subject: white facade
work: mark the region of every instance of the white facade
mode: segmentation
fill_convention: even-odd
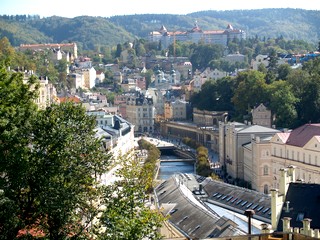
[[[71,87],[72,88],[76,89],[83,88],[84,86],[84,75],[81,73],[72,73],[68,75],[68,81],[71,83],[69,83]]]
[[[94,111],[88,111],[87,114],[91,116],[95,116],[96,118],[96,125],[101,128],[109,126],[114,126],[114,115],[110,114],[103,110],[96,110]]]
[[[246,34],[243,30],[235,29],[229,24],[225,30],[203,30],[198,26],[197,21],[191,30],[187,31],[181,31],[169,32],[163,25],[159,31],[153,31],[149,33],[148,37],[149,41],[158,42],[160,41],[163,49],[168,48],[170,44],[174,43],[176,41],[186,42],[186,41],[190,42],[197,43],[201,41],[207,44],[219,44],[227,46],[228,40],[233,40],[234,38],[241,39],[246,39]]]
[[[135,131],[140,133],[144,132],[148,133],[152,133],[154,130],[155,108],[153,104],[153,102],[151,98],[146,98],[143,96],[128,96],[126,104],[126,119],[135,126]]]
[[[84,83],[83,87],[89,89],[93,88],[95,85],[96,75],[96,71],[92,66],[91,68],[83,69],[81,71],[82,75],[83,73],[84,79]]]
[[[251,184],[252,189],[269,195],[274,179],[272,170],[271,151],[270,138],[261,139],[260,137],[254,137],[251,142],[243,147],[244,153],[244,180]]]
[[[253,138],[257,137],[264,138],[273,136],[280,131],[278,130],[261,126],[248,124],[249,125],[233,122],[225,124],[221,122],[219,124],[219,156],[220,164],[224,165],[228,174],[233,178],[238,178],[244,180],[244,154],[243,145],[250,143]]]
[[[48,83],[50,82],[46,79],[44,80],[40,80],[40,86],[38,90],[39,94],[38,98],[36,100],[36,104],[37,104],[39,108],[44,109],[49,106],[56,101],[57,94],[56,89],[52,83]]]
[[[172,108],[172,112],[173,116],[172,116],[174,120],[186,120],[187,116],[187,102],[182,100],[177,100],[171,103]]]
[[[291,132],[283,133],[276,134],[270,141],[271,145],[271,153],[273,165],[273,173],[276,179],[279,179],[279,169],[292,165],[296,166],[296,179],[302,180],[306,182],[315,183],[320,183],[320,135],[317,129],[319,127],[310,126],[306,126],[307,124]],[[291,142],[295,140],[290,135],[300,130],[302,134],[295,136],[301,140],[305,137],[304,132],[310,131],[308,139],[301,145],[295,144],[294,146]],[[278,188],[276,180],[273,184],[273,187]]]
[[[146,95],[151,97],[153,100],[153,104],[155,108],[155,114],[158,115],[163,115],[164,113],[164,99],[163,92],[160,90],[156,88],[148,88]]]

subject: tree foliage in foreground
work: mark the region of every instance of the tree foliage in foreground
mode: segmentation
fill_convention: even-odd
[[[107,171],[109,166],[109,154],[103,150],[100,140],[95,137],[95,119],[85,113],[85,109],[71,103],[65,103],[58,105],[53,105],[44,110],[38,110],[34,102],[37,96],[37,79],[31,77],[28,82],[24,83],[22,74],[9,72],[2,64],[0,70],[0,239],[92,239],[94,233],[97,239],[141,239],[146,236],[152,239],[159,239],[157,229],[161,222],[161,215],[145,206],[143,202],[146,190],[146,180],[142,166],[128,160],[120,171],[121,181],[104,188],[99,181],[99,176]],[[99,226],[107,227],[107,234],[101,233]],[[139,174],[141,181],[137,181],[135,174]],[[102,221],[96,221],[102,213]]]
[[[164,218],[158,211],[147,206],[145,201],[148,197],[145,186],[152,185],[153,178],[146,177],[147,173],[145,173],[146,169],[139,159],[128,155],[122,161],[121,167],[117,173],[118,178],[120,179],[111,185],[105,186],[103,199],[105,199],[104,205],[105,209],[100,220],[101,226],[105,228],[105,232],[101,234],[99,239],[109,240],[150,239],[161,239],[161,235],[158,231]]]
[[[44,110],[37,110],[34,101],[37,95],[36,79],[31,78],[28,83],[24,83],[22,74],[8,72],[3,65],[0,69],[0,185],[1,192],[0,197],[0,239],[14,239],[18,236],[23,238],[31,230],[41,237],[48,239],[62,239],[84,237],[89,233],[86,228],[97,212],[94,202],[99,195],[99,190],[96,186],[96,176],[106,171],[108,156],[101,151],[101,145],[94,135],[95,120],[85,114],[85,110],[79,106],[75,106],[70,103],[53,106]]]

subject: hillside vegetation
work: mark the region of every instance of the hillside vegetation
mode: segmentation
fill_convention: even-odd
[[[260,38],[274,38],[282,36],[286,39],[297,40],[303,40],[313,43],[317,43],[320,38],[320,11],[305,10],[299,9],[262,9],[260,10],[206,11],[197,12],[184,15],[162,14],[141,14],[121,16],[116,16],[108,18],[102,17],[97,17],[81,16],[73,18],[67,18],[55,16],[46,18],[17,18],[5,16],[0,17],[0,38],[7,37],[13,46],[17,46],[21,44],[35,43],[62,42],[77,42],[80,49],[89,50],[95,50],[102,46],[112,47],[119,43],[123,43],[129,41],[133,41],[138,38],[146,38],[149,32],[159,29],[163,24],[169,31],[182,30],[190,30],[196,21],[202,30],[208,30],[225,29],[228,23],[232,24],[235,28],[244,29],[247,33],[248,37],[257,36]]]

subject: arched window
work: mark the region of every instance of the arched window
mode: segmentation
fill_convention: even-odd
[[[264,187],[264,192],[265,194],[269,194],[269,188],[267,184],[265,184]]]
[[[269,175],[269,170],[268,166],[264,166],[263,169],[263,175]]]

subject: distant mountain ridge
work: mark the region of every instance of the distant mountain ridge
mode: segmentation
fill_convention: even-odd
[[[225,29],[229,23],[236,28],[245,30],[248,37],[273,38],[281,36],[287,39],[291,39],[304,40],[316,44],[320,38],[320,11],[296,9],[262,9],[260,10],[204,11],[191,13],[185,15],[163,14],[142,14],[108,17],[110,18],[100,17],[81,16],[73,18],[67,18],[56,16],[39,19],[34,19],[23,21],[19,20],[7,19],[4,16],[0,17],[0,38],[6,36],[15,47],[21,44],[64,42],[77,42],[82,50],[88,49],[92,50],[104,46],[112,47],[118,43],[122,43],[139,38],[146,38],[150,31],[158,30],[163,24],[169,31],[186,30],[190,30],[196,21],[201,29],[206,30],[212,30]]]

